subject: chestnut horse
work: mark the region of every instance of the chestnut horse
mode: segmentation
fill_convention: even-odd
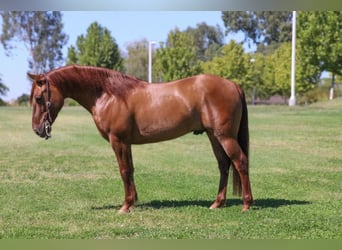
[[[73,65],[59,68],[45,74],[37,75],[27,74],[33,81],[30,102],[33,107],[32,122],[32,128],[38,136],[47,139],[51,136],[51,127],[64,103],[64,99],[68,97],[73,99],[90,112],[101,135],[111,144],[116,156],[125,191],[125,200],[119,212],[123,213],[130,212],[138,198],[133,176],[134,170],[131,149],[131,145],[157,142],[176,138],[190,132],[197,134],[205,132],[208,136],[219,167],[220,177],[218,192],[216,199],[210,207],[212,209],[225,205],[229,168],[233,162],[233,193],[243,197],[243,211],[248,210],[253,201],[249,177],[248,159],[249,137],[247,107],[243,90],[236,84],[225,79],[210,75],[200,75],[167,83],[157,84],[149,84],[139,79],[112,70],[95,67]]]

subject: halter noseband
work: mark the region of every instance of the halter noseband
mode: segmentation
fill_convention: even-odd
[[[51,136],[51,126],[52,120],[50,112],[51,102],[51,97],[50,84],[46,76],[45,75],[45,79],[47,90],[47,100],[45,104],[46,108],[46,113],[44,121],[44,125],[45,133],[46,137],[45,138],[46,140],[50,138]]]

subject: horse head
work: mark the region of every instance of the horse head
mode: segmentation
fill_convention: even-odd
[[[51,136],[51,127],[56,118],[64,103],[64,98],[58,89],[50,82],[48,78],[45,74],[35,75],[28,73],[28,77],[33,80],[31,92],[30,102],[33,108],[32,119],[32,128],[37,135],[48,140]]]

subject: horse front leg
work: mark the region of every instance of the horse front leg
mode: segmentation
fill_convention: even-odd
[[[120,173],[124,186],[125,196],[125,200],[122,206],[119,211],[119,213],[127,213],[131,211],[134,207],[135,203],[138,199],[138,197],[134,181],[134,169],[131,150],[131,145],[127,145],[123,143],[116,140],[111,140],[112,147],[116,155],[119,166]]]

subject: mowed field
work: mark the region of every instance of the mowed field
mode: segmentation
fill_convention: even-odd
[[[250,211],[241,213],[242,203],[241,198],[232,196],[230,182],[226,207],[215,210],[207,209],[216,197],[219,178],[217,166],[206,135],[187,135],[178,139],[160,143],[134,146],[135,178],[140,201],[132,213],[121,216],[117,212],[124,199],[123,188],[115,157],[109,144],[100,137],[90,115],[80,107],[64,107],[52,128],[52,139],[46,141],[36,136],[31,129],[31,108],[0,107],[0,239],[7,239],[153,239],[338,239],[342,237],[342,98],[334,101],[315,104],[307,107],[265,106],[249,107],[250,145],[250,176],[255,203]]]

